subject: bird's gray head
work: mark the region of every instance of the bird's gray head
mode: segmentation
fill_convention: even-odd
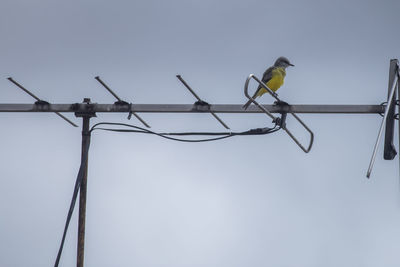
[[[295,65],[291,64],[289,60],[285,57],[280,57],[275,61],[274,66],[276,67],[280,67],[287,68],[289,66],[293,66]]]

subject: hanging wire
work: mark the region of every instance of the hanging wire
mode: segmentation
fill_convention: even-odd
[[[168,132],[170,133],[163,132],[159,133],[137,126],[123,123],[101,122],[93,125],[90,131],[91,132],[98,130],[117,132],[134,133],[152,134],[160,137],[175,141],[184,142],[204,142],[215,141],[236,136],[259,135],[263,135],[272,133],[277,131],[281,129],[280,120],[277,120],[272,128],[267,127],[263,128],[259,128],[251,129],[247,131],[239,132]],[[220,136],[215,138],[195,139],[185,139],[173,137],[170,136]],[[112,128],[98,127],[102,125],[117,126],[125,127],[125,129],[119,128]]]
[[[84,152],[82,154],[83,156],[76,180],[75,182],[74,189],[70,205],[65,224],[61,241],[55,262],[54,267],[58,267],[60,262],[61,256],[64,246],[64,244],[66,237],[68,229],[73,213],[75,205],[82,181],[84,176],[87,169],[88,159],[88,154],[90,143],[90,134],[85,145],[83,149]]]

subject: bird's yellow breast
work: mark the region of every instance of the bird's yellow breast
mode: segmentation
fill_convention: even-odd
[[[271,90],[275,92],[276,91],[283,85],[286,74],[285,69],[283,68],[277,67],[279,68],[274,68],[272,71],[272,76],[270,80],[266,82],[266,84]],[[258,96],[260,96],[267,92],[268,92],[265,88],[261,88],[263,89],[259,90]]]

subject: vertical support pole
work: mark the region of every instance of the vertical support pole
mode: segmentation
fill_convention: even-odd
[[[389,106],[390,103],[392,103],[390,107],[385,127],[385,132],[384,155],[384,160],[393,160],[397,154],[394,144],[393,145],[394,129],[395,119],[394,119],[396,107],[395,103],[396,99],[396,92],[394,93],[392,98],[389,100],[390,92],[394,79],[397,74],[397,69],[398,59],[391,59],[390,64],[389,72],[388,95],[387,105]]]
[[[86,161],[86,167],[80,187],[79,200],[79,208],[78,229],[78,233],[77,256],[77,267],[84,267],[84,254],[85,232],[86,206],[87,184],[87,176],[88,172],[87,165],[88,164]],[[89,152],[85,150],[86,144],[89,140],[90,136],[89,128],[90,120],[90,116],[83,116],[82,133],[82,151],[81,160],[88,160],[88,155],[85,155],[85,153]]]
[[[87,147],[90,142],[91,133],[90,132],[90,118],[95,117],[95,113],[90,111],[90,99],[85,97],[84,102],[88,104],[88,112],[76,114],[77,117],[82,117],[82,145],[81,160],[81,164],[85,164],[86,168],[85,168],[83,177],[80,185],[79,202],[78,232],[77,253],[77,267],[84,267],[84,256],[85,234],[86,210],[87,182],[88,166],[88,151]]]

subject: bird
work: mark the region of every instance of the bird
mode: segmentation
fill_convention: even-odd
[[[262,78],[262,82],[267,85],[269,89],[270,89],[274,92],[276,91],[283,85],[285,76],[286,76],[286,68],[290,66],[294,66],[287,58],[282,56],[278,58],[275,62],[273,66],[269,67],[264,73]],[[254,99],[257,97],[259,97],[268,92],[268,90],[264,88],[260,84],[252,98]],[[247,109],[248,107],[252,102],[250,99],[246,104],[243,105],[243,109]]]

